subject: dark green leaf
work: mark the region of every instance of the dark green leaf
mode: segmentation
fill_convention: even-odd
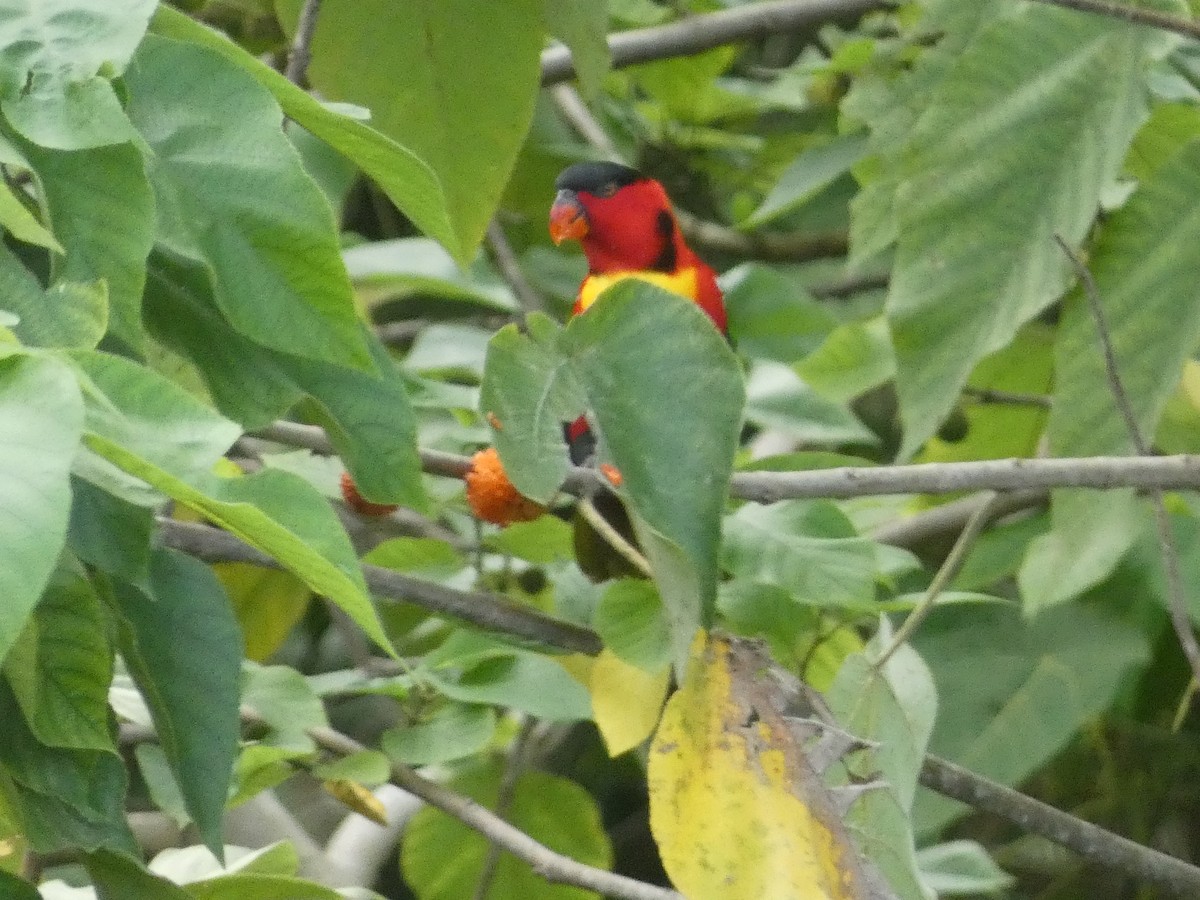
[[[149,872],[130,855],[102,851],[90,855],[87,859],[87,867],[100,900],[131,900],[136,897],[140,900],[191,900],[191,895],[184,889],[163,878]]]
[[[856,134],[837,137],[830,141],[805,150],[787,168],[756,210],[742,223],[743,227],[754,228],[771,221],[797,208],[835,180],[846,173],[868,153],[868,143],[864,136]]]
[[[125,625],[120,631],[122,654],[153,714],[157,733],[187,805],[188,811],[208,849],[220,856],[222,846],[221,823],[240,733],[239,704],[239,680],[241,657],[241,634],[224,591],[209,566],[174,551],[159,549],[152,555],[148,594],[130,585],[117,585],[113,598]]]
[[[9,900],[43,900],[42,896],[33,885],[12,874],[5,870],[0,870],[0,895]]]
[[[794,282],[775,269],[759,264],[741,264],[720,277],[729,319],[729,332],[739,350],[750,357],[770,359],[789,365],[813,351],[837,324],[837,319]]]
[[[153,510],[131,504],[80,478],[72,478],[72,498],[68,542],[70,548],[80,560],[124,581],[142,586],[148,574],[151,535],[154,527]]]
[[[157,198],[159,238],[186,256],[202,258],[210,269],[217,303],[235,328],[265,346],[324,361],[370,369],[371,360],[362,340],[347,273],[340,258],[335,222],[325,197],[302,169],[295,151],[281,132],[282,113],[269,93],[248,75],[212,51],[152,35],[145,40],[127,77],[130,115],[147,143],[147,170]]]

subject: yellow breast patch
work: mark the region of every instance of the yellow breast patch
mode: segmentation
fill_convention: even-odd
[[[581,310],[586,310],[604,290],[620,281],[629,278],[639,279],[691,300],[695,300],[697,293],[696,269],[686,268],[674,273],[667,273],[644,270],[620,271],[601,275],[597,274],[588,275],[581,286],[578,298],[578,303]]]

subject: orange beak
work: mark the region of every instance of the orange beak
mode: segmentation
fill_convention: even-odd
[[[549,234],[556,245],[565,240],[578,240],[587,235],[589,227],[586,212],[574,191],[562,190],[557,194],[550,211],[549,222]]]

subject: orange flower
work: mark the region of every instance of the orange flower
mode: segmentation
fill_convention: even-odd
[[[388,515],[397,509],[398,505],[375,503],[367,500],[361,496],[349,472],[343,472],[340,481],[341,490],[344,501],[350,508],[361,515],[373,517],[380,517]]]
[[[494,448],[487,448],[476,453],[472,459],[472,467],[465,475],[467,499],[475,515],[481,520],[504,526],[515,522],[530,521],[539,517],[547,511],[545,507],[521,495],[511,483]]]

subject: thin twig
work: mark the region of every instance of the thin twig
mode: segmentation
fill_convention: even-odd
[[[1123,3],[1106,2],[1106,0],[1036,0],[1039,2],[1116,19],[1135,24],[1149,26],[1200,40],[1200,22],[1163,13],[1150,8],[1135,6]]]
[[[435,613],[453,617],[487,630],[524,638],[564,650],[592,655],[599,653],[602,643],[598,635],[590,629],[554,618],[501,595],[478,591],[462,591],[377,566],[363,565],[362,570],[367,586],[374,595],[409,602]],[[208,562],[245,562],[269,568],[281,568],[278,562],[231,534],[210,526],[159,518],[158,523],[162,543]]]
[[[1101,345],[1107,381],[1138,457],[1148,458],[1151,450],[1140,428],[1134,408],[1123,383],[1111,338],[1111,334],[1097,285],[1089,269],[1057,232],[1054,238],[1080,278]],[[1178,550],[1176,546],[1169,516],[1161,490],[1152,490],[1150,497],[1155,516],[1166,579],[1169,615],[1182,650],[1189,663],[1194,679],[1200,682],[1200,644],[1197,640],[1190,620],[1180,569]]]
[[[618,149],[572,85],[566,83],[555,85],[551,90],[551,95],[560,112],[567,121],[585,141],[598,151],[615,160],[619,155]]]
[[[949,553],[938,570],[918,605],[911,611],[895,634],[891,642],[871,665],[879,672],[897,649],[909,640],[934,607],[939,596],[961,569],[962,564],[984,528],[993,516],[993,507],[1000,495],[992,493],[985,498],[968,520]]]
[[[649,579],[654,577],[653,571],[646,557],[632,544],[627,540],[601,515],[590,498],[584,497],[576,507],[583,518],[609,546],[638,571]]]
[[[995,494],[995,500],[990,502],[993,492],[985,492],[945,503],[903,519],[886,523],[870,531],[868,536],[876,542],[913,550],[929,541],[960,532],[983,505],[988,507],[991,521],[1014,513],[1030,511],[1045,507],[1050,498],[1046,490],[1027,490]]]
[[[1055,488],[1200,490],[1200,455],[1137,457],[1131,456],[992,460],[879,467],[848,467],[792,472],[735,472],[731,485],[731,497],[765,504],[787,499],[831,499],[916,493],[950,493],[989,490],[999,491],[1044,490]],[[318,453],[332,454],[332,447],[321,428],[288,422],[277,422],[253,433],[283,444],[308,448]],[[447,477],[460,477],[472,467],[469,457],[424,449],[420,451],[424,472]],[[569,494],[583,495],[608,486],[602,475],[590,468],[571,466],[560,489]]]
[[[974,809],[1000,816],[1028,832],[1045,837],[1071,850],[1090,862],[1158,886],[1178,897],[1200,898],[1200,869],[1181,860],[1129,840],[945,760],[929,755],[925,759],[920,775],[920,783],[937,792],[967,804]]]
[[[522,308],[526,313],[545,311],[545,304],[543,298],[533,287],[523,273],[515,252],[498,222],[494,220],[488,224],[486,237],[489,248],[496,265],[502,276],[516,296]]]
[[[481,833],[494,843],[528,863],[537,874],[553,883],[570,884],[622,900],[685,900],[677,892],[584,864],[554,852],[474,801],[420,775],[409,767],[393,762],[391,768],[391,783],[411,793]],[[362,744],[330,728],[314,728],[307,731],[313,740],[325,750],[342,755],[350,755],[366,749]]]
[[[508,753],[498,790],[494,813],[500,818],[506,821],[513,802],[515,798],[516,786],[527,765],[527,748],[537,721],[531,717],[526,717],[513,741]],[[500,845],[491,841],[473,895],[473,900],[485,900],[495,875],[502,851]]]
[[[983,403],[1001,404],[1047,408],[1051,407],[1051,398],[1046,395],[1016,392],[987,388],[977,388],[969,386],[963,388],[963,395]]]
[[[887,8],[882,0],[769,0],[702,15],[692,16],[678,22],[610,35],[608,42],[614,69],[648,61],[697,54],[716,47],[781,33],[800,31],[833,20],[851,20],[873,11]],[[543,51],[541,59],[542,85],[547,86],[574,78],[575,72],[570,50],[561,44]]]
[[[288,80],[301,87],[311,59],[311,45],[315,33],[321,0],[305,0],[298,19],[296,32],[289,53],[285,74]]]

